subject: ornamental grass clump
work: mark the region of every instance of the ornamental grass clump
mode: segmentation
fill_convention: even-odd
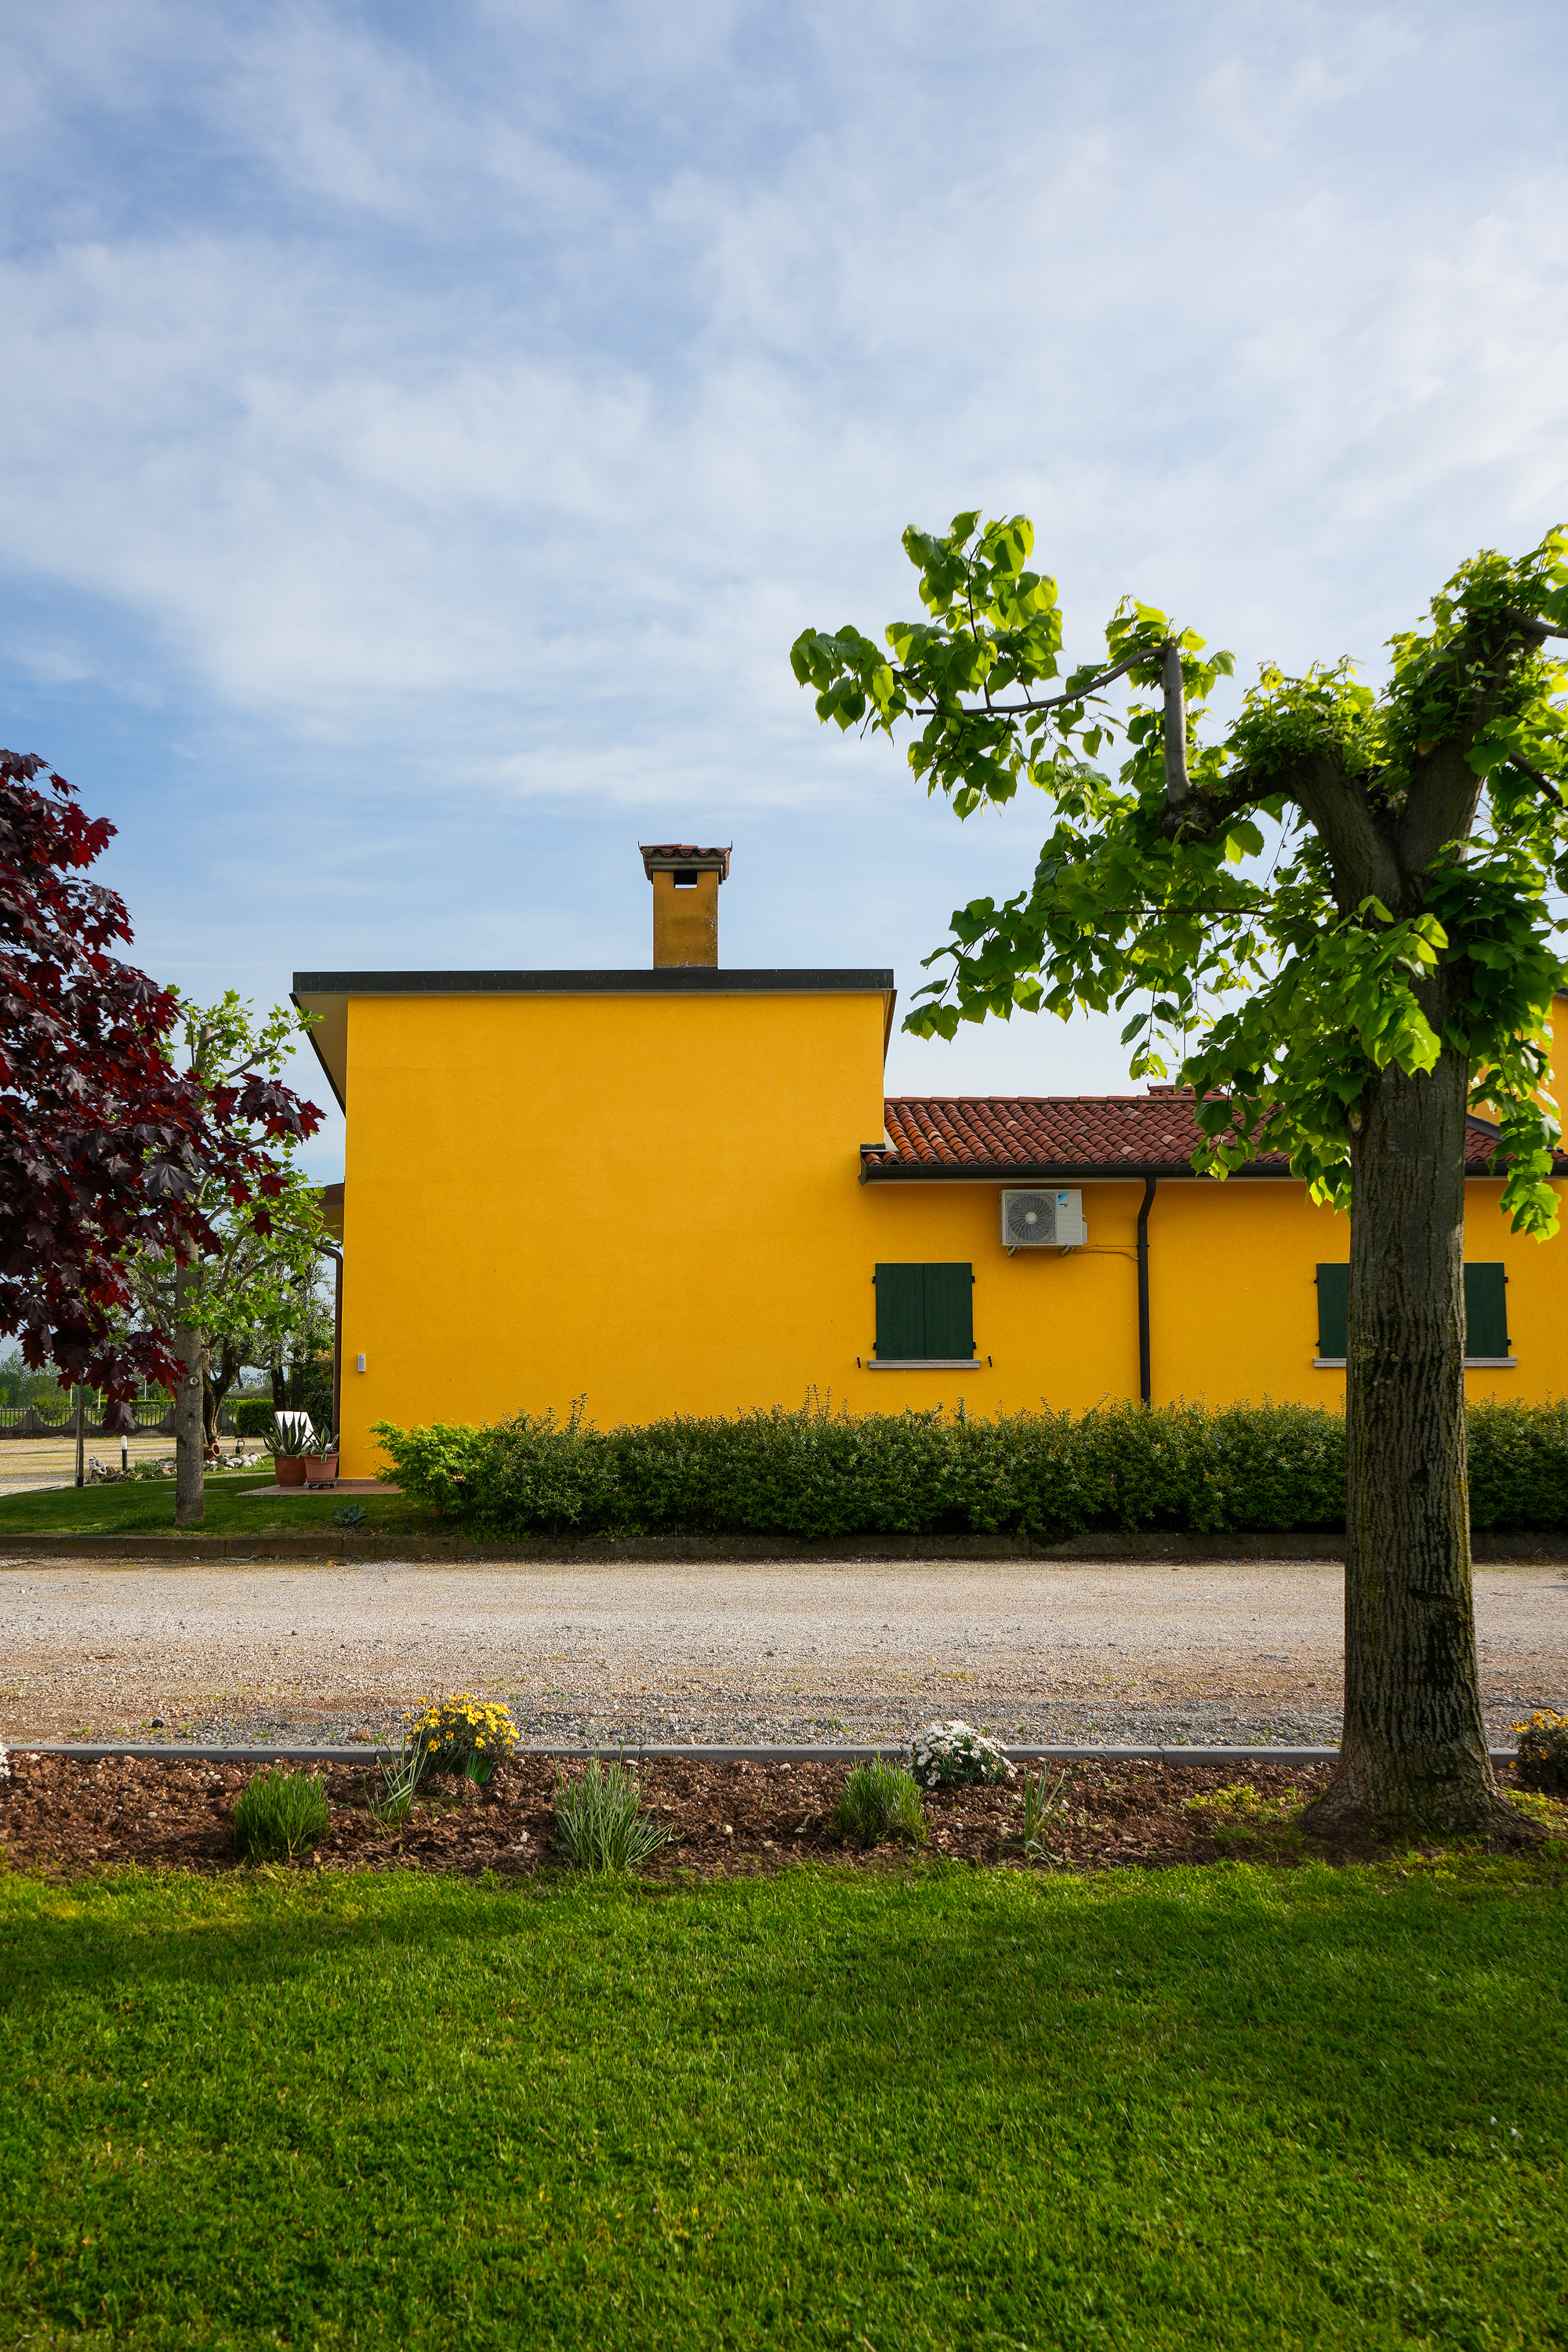
[[[554,1829],[556,1847],[568,1866],[591,1877],[623,1875],[647,1860],[668,1842],[670,1832],[642,1813],[640,1784],[633,1769],[620,1762],[605,1767],[595,1757],[580,1779],[570,1780],[558,1772],[554,1792]]]
[[[866,1848],[894,1843],[914,1845],[924,1844],[929,1831],[919,1788],[909,1771],[901,1765],[881,1758],[856,1765],[848,1774],[832,1821],[836,1833]]]
[[[426,1752],[418,1746],[405,1747],[401,1756],[394,1761],[378,1759],[383,1781],[380,1790],[373,1790],[367,1780],[364,1784],[366,1808],[383,1831],[397,1830],[405,1824],[427,1760]]]
[[[232,1819],[237,1847],[244,1858],[255,1861],[287,1861],[315,1845],[330,1830],[330,1808],[320,1776],[272,1768],[255,1776],[241,1791],[234,1805]]]
[[[1547,1792],[1568,1793],[1568,1716],[1541,1708],[1526,1720],[1510,1727],[1518,1736],[1516,1777],[1522,1785]]]
[[[982,1734],[961,1719],[930,1725],[912,1742],[911,1769],[914,1780],[923,1790],[962,1785],[992,1785],[1013,1778],[1013,1769],[998,1742]]]
[[[1026,1773],[1023,1783],[1024,1823],[1021,1839],[1026,1854],[1032,1858],[1048,1857],[1050,1850],[1046,1834],[1047,1826],[1052,1816],[1066,1813],[1068,1806],[1063,1794],[1068,1776],[1064,1767],[1052,1782],[1043,1763],[1036,1775]]]
[[[405,1747],[421,1753],[426,1771],[461,1774],[482,1786],[489,1780],[497,1766],[514,1751],[520,1736],[509,1708],[464,1692],[428,1701],[405,1716]]]

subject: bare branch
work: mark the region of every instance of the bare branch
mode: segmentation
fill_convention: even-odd
[[[1173,638],[1165,645],[1163,664],[1163,752],[1167,801],[1174,808],[1188,798],[1189,782],[1186,760],[1184,688],[1179,646]]]
[[[1541,638],[1556,637],[1568,637],[1568,628],[1557,627],[1543,621],[1540,617],[1510,608],[1504,608],[1498,617]]]
[[[984,709],[963,710],[963,715],[986,718],[1022,715],[1065,707],[1081,701],[1148,659],[1147,652],[1140,652],[1081,685],[1077,690],[1045,698],[1031,699],[1014,705],[990,705]],[[911,711],[920,715],[944,716],[942,706],[916,703],[909,706]]]

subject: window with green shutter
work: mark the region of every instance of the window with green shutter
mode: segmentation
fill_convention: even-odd
[[[1464,1267],[1467,1328],[1466,1360],[1503,1360],[1510,1356],[1506,1305],[1506,1274],[1502,1263],[1467,1263]],[[1348,1265],[1329,1264],[1317,1265],[1319,1330],[1318,1356],[1322,1360],[1343,1360],[1347,1351]]]
[[[1318,1356],[1322,1360],[1343,1360],[1347,1353],[1348,1264],[1319,1264],[1316,1270],[1318,1298],[1319,1331]]]
[[[878,1361],[968,1360],[973,1358],[973,1270],[971,1263],[879,1264],[876,1265],[876,1355]]]
[[[1510,1353],[1507,1323],[1505,1271],[1502,1263],[1467,1263],[1464,1267],[1467,1330],[1466,1359],[1507,1359]]]

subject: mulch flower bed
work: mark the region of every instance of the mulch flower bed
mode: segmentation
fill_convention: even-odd
[[[928,1791],[929,1853],[971,1864],[1097,1868],[1210,1862],[1226,1856],[1297,1860],[1304,1847],[1293,1816],[1327,1782],[1329,1767],[1173,1767],[1155,1763],[1075,1766],[1049,1775],[1057,1801],[1045,1830],[1046,1857],[1024,1856],[1020,1783]],[[98,1762],[12,1752],[12,1779],[0,1783],[0,1845],[10,1865],[70,1874],[124,1864],[216,1873],[242,1866],[230,1824],[233,1802],[256,1767],[111,1759]],[[645,1875],[754,1874],[804,1859],[885,1867],[900,1848],[859,1849],[840,1840],[830,1822],[847,1769],[841,1764],[705,1763],[676,1758],[650,1759],[642,1779],[645,1808],[673,1833]],[[374,1764],[320,1767],[331,1807],[331,1828],[301,1867],[526,1873],[552,1861],[555,1761],[532,1753],[504,1765],[486,1791],[446,1777],[427,1780],[404,1827],[384,1831],[365,1806],[365,1783],[380,1780]]]

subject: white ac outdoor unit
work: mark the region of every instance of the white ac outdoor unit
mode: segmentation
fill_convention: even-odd
[[[1022,1247],[1082,1247],[1085,1242],[1081,1191],[1004,1191],[1001,1196],[1001,1242],[1009,1251]]]

